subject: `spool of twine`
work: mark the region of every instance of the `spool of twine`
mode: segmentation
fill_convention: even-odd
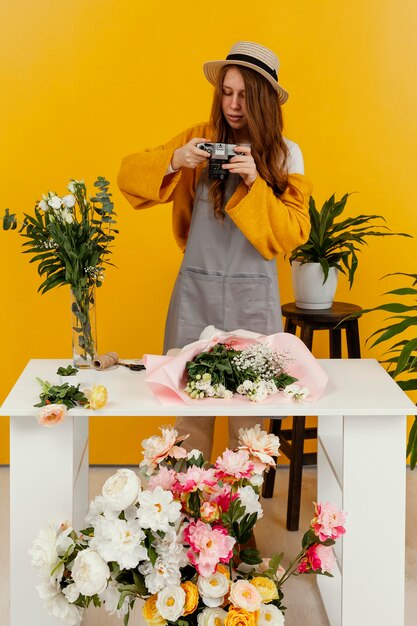
[[[94,358],[93,365],[95,369],[99,370],[103,370],[113,366],[118,363],[119,357],[117,353],[113,352],[109,352],[102,355],[99,355]]]

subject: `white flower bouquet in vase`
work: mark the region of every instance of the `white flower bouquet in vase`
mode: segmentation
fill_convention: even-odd
[[[45,603],[46,610],[70,626],[80,625],[85,607],[103,605],[108,612],[123,618],[126,625],[138,599],[142,600],[142,614],[149,626],[165,626],[170,623],[180,626],[280,626],[284,623],[283,584],[294,574],[311,573],[329,575],[334,562],[332,546],[337,538],[344,533],[345,514],[328,503],[317,503],[310,527],[305,534],[299,554],[284,566],[283,553],[276,553],[269,559],[263,559],[257,549],[246,547],[257,521],[263,515],[259,495],[263,472],[275,464],[274,458],[279,454],[279,440],[275,435],[267,434],[258,426],[240,431],[240,446],[235,450],[226,450],[211,466],[197,449],[189,453],[181,446],[182,439],[173,428],[162,428],[161,436],[153,436],[143,442],[144,458],[140,465],[141,478],[132,470],[120,469],[104,483],[102,494],[91,502],[84,529],[76,532],[68,522],[42,530],[30,550],[33,565],[39,569],[42,577],[38,590]]]

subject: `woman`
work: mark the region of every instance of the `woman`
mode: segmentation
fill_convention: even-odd
[[[129,155],[123,160],[118,180],[121,191],[135,209],[173,201],[173,233],[184,256],[171,299],[166,323],[164,349],[179,348],[198,339],[203,329],[209,325],[228,331],[240,328],[271,335],[282,330],[282,323],[275,258],[278,253],[289,252],[307,240],[310,228],[308,208],[311,185],[304,176],[302,155],[297,145],[284,138],[281,106],[289,97],[278,81],[279,61],[274,53],[261,45],[249,42],[238,42],[232,48],[226,60],[209,62],[204,65],[205,76],[215,87],[210,123],[198,124],[159,148]],[[215,417],[178,418],[176,428],[183,434],[189,432],[188,447],[201,449],[210,459]],[[210,180],[206,166],[211,154],[197,145],[207,142],[237,145],[234,156],[220,168],[228,175],[224,180]],[[230,448],[236,445],[239,428],[254,426],[252,417],[229,417]]]

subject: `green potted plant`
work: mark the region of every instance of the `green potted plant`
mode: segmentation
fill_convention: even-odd
[[[357,253],[360,252],[360,247],[367,243],[366,239],[371,236],[387,236],[398,235],[410,237],[408,234],[387,232],[391,230],[384,224],[376,223],[379,219],[385,221],[381,215],[360,215],[336,221],[345,209],[349,194],[345,194],[340,200],[336,200],[334,193],[329,199],[325,201],[320,211],[316,209],[315,199],[310,198],[309,209],[311,224],[311,229],[308,241],[294,250],[291,254],[290,259],[296,305],[301,308],[312,309],[322,309],[331,308],[337,285],[338,272],[344,273],[348,278],[351,288],[358,263]]]
[[[417,287],[417,274],[412,274],[397,272],[385,276],[404,276],[411,280],[411,286],[407,285],[387,292],[383,295],[396,296],[396,300],[373,308],[362,310],[361,315],[377,311],[383,311],[395,314],[386,319],[393,320],[386,326],[375,331],[368,339],[375,337],[371,347],[390,341],[394,341],[385,352],[386,358],[381,362],[387,366],[387,371],[404,391],[409,392],[417,391]],[[410,468],[414,469],[417,462],[417,416],[411,429],[408,441],[406,456],[410,455]]]

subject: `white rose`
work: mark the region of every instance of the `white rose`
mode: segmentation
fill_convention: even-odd
[[[96,551],[88,548],[78,553],[75,559],[72,568],[72,577],[80,593],[87,596],[98,594],[103,592],[107,585],[107,581],[110,576],[110,571],[107,564]]]
[[[182,614],[183,614],[185,602],[185,592],[180,586],[172,585],[168,585],[158,593],[158,596],[156,602],[156,607],[161,617],[169,621],[174,622],[179,619]]]
[[[227,612],[220,608],[205,608],[197,617],[198,626],[224,626],[224,621],[227,616]]]
[[[269,603],[267,604],[262,603],[259,610],[258,615],[257,622],[257,626],[284,626],[285,619],[283,613],[274,605]]]
[[[139,479],[134,471],[127,469],[119,469],[116,473],[106,480],[102,488],[102,492],[105,504],[112,510],[121,511],[135,503],[141,490],[141,484]]]
[[[61,198],[55,195],[52,195],[49,199],[48,201],[48,205],[55,210],[59,209],[60,208],[62,203]]]
[[[62,198],[62,203],[64,207],[69,209],[75,206],[76,200],[74,195],[72,194],[68,194]]]
[[[215,573],[207,577],[199,576],[197,584],[198,589],[205,605],[209,607],[218,607],[223,603],[224,597],[229,590],[229,581],[225,575],[220,573]]]

